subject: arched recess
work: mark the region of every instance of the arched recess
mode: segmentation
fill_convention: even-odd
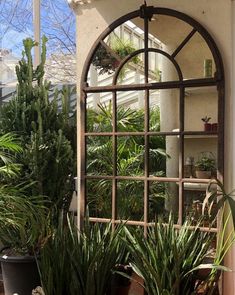
[[[196,21],[189,16],[174,10],[143,5],[139,9],[120,18],[111,24],[100,36],[91,49],[84,66],[81,82],[80,111],[81,111],[80,184],[81,219],[83,219],[86,207],[89,207],[91,221],[119,223],[123,218],[129,224],[143,226],[145,230],[158,214],[166,215],[171,211],[175,212],[176,222],[180,227],[185,216],[198,208],[210,178],[199,178],[195,176],[194,165],[200,157],[214,158],[216,165],[216,176],[223,181],[224,159],[224,73],[221,55],[211,35]],[[125,24],[129,27],[132,40],[134,35],[143,36],[142,42],[123,57],[112,48],[109,36],[117,34],[117,27],[122,31]],[[201,121],[202,116],[211,116],[214,121],[209,130],[205,129]],[[161,72],[158,67],[158,77],[154,76],[151,67],[152,60],[161,65]],[[134,80],[130,82],[128,77],[119,78],[125,67]],[[138,164],[133,163],[133,173],[125,167],[135,159]],[[217,231],[216,227],[212,229],[206,228],[206,222],[201,225],[204,230]],[[178,38],[171,41],[175,33],[181,31]],[[137,110],[131,104],[137,106],[136,100],[142,106]],[[167,45],[159,40],[158,35],[166,41]],[[136,116],[131,122],[130,117],[134,112]],[[96,73],[97,78],[92,78],[92,71]],[[138,154],[133,154],[133,147]],[[170,30],[166,29],[169,24]]]

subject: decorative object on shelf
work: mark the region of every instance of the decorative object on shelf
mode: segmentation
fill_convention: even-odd
[[[211,127],[212,131],[216,131],[217,133],[218,129],[218,123],[212,123],[211,125],[213,126]]]
[[[212,153],[210,152],[203,152],[198,160],[195,165],[196,169],[196,177],[202,179],[207,179],[211,178],[213,172],[215,171],[216,167],[215,159]]]
[[[209,78],[212,77],[212,59],[205,59],[204,62],[204,76],[205,78]]]
[[[204,131],[211,131],[212,129],[212,124],[208,122],[211,120],[211,117],[208,117],[206,116],[201,119],[204,123]]]

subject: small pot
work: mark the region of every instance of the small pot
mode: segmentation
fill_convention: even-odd
[[[211,177],[211,171],[208,171],[196,170],[196,177],[200,179],[210,179]]]
[[[212,131],[212,124],[208,123],[204,123],[204,131]]]
[[[212,126],[212,131],[217,131],[218,129],[218,123],[213,123]]]

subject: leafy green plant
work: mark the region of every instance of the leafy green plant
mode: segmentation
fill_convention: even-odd
[[[20,178],[14,183],[26,182],[33,183],[28,189],[27,195],[47,195],[52,202],[49,204],[55,204],[60,208],[70,201],[71,195],[73,174],[75,170],[75,145],[76,129],[74,120],[71,116],[68,106],[71,90],[66,86],[60,91],[56,89],[53,100],[49,99],[49,95],[51,91],[51,84],[44,79],[44,69],[46,58],[46,45],[47,39],[43,36],[42,45],[41,63],[34,69],[31,51],[36,44],[32,39],[28,38],[23,41],[24,45],[23,56],[16,67],[16,71],[18,83],[16,95],[7,103],[3,105],[0,110],[0,131],[3,135],[8,132],[14,132],[18,137],[23,150],[18,160],[19,164],[22,166]],[[59,109],[58,102],[58,98],[62,101],[62,105]]]
[[[143,175],[144,167],[144,138],[140,136],[131,136],[127,137],[123,136],[118,138],[117,158],[117,171],[118,175],[127,176],[138,176]],[[90,175],[112,175],[113,169],[112,148],[112,141],[111,137],[91,136],[87,140],[87,173]],[[118,207],[119,215],[128,219],[131,211],[134,218],[141,219],[143,214],[142,210],[143,186],[141,182],[131,181],[127,182],[123,181],[118,181]],[[110,181],[106,180],[100,180],[98,181],[89,181],[87,188],[87,200],[91,216],[104,217],[111,218],[111,188]],[[165,138],[161,136],[152,136],[149,140],[150,149],[149,152],[150,158],[149,171],[151,175],[165,176],[166,168],[166,159],[170,156],[166,155]],[[112,130],[112,120],[113,116],[111,102],[106,105],[99,105],[99,110],[88,109],[87,118],[87,132],[107,132]],[[144,114],[143,110],[135,110],[118,106],[117,111],[117,131],[139,132],[144,129],[143,123]],[[151,210],[155,210],[159,212],[164,209],[164,200],[159,202],[159,194],[166,189],[158,186],[152,186],[151,193]],[[159,108],[151,109],[150,124],[155,131],[160,131],[160,119]]]
[[[200,159],[196,162],[195,167],[198,169],[196,170],[207,171],[214,171],[216,169],[215,160],[214,158],[210,156],[209,158],[208,156],[203,154]]]
[[[19,187],[0,186],[0,208],[1,212],[0,221],[0,241],[7,249],[7,255],[32,255],[37,254],[40,248],[45,244],[50,233],[50,229],[48,219],[48,210],[46,206],[45,196],[33,196],[30,198],[24,194],[24,189]]]
[[[144,288],[148,294],[165,295],[187,295],[195,294],[199,287],[195,273],[197,267],[202,266],[204,260],[211,248],[211,244],[213,237],[210,233],[203,233],[196,227],[190,229],[190,222],[186,221],[181,229],[175,229],[174,224],[173,217],[170,216],[167,225],[160,221],[148,229],[147,237],[143,238],[143,232],[133,229],[126,229],[127,240],[131,255],[133,257],[132,266],[134,271],[144,279]],[[195,269],[195,272],[190,270]]]
[[[208,117],[206,116],[201,119],[204,123],[209,123],[209,122],[211,119],[211,117]]]
[[[57,228],[52,236],[41,252],[41,257],[39,261],[39,267],[44,291],[46,295],[80,294],[81,295],[99,295],[110,294],[110,284],[114,267],[125,259],[126,249],[122,239],[121,238],[123,226],[119,227],[112,233],[112,225],[91,224],[87,223],[82,231],[78,233],[78,230],[74,222],[70,217],[66,219],[62,217]]]
[[[11,179],[15,177],[19,174],[21,166],[17,163],[16,162],[17,154],[21,153],[22,149],[18,142],[19,141],[15,134],[11,133],[7,133],[1,136],[0,137],[0,178],[2,183],[4,183],[7,179]]]

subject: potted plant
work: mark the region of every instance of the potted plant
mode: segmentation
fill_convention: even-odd
[[[87,223],[79,233],[73,218],[61,215],[59,224],[49,239],[47,244],[42,248],[39,263],[39,267],[43,289],[46,295],[82,294],[95,294],[99,295],[110,294],[115,294],[111,289],[111,283],[116,266],[121,262],[125,252],[124,245],[121,238],[123,226],[119,226],[113,233],[111,224],[93,224]]]
[[[212,156],[207,156],[204,152],[198,161],[197,161],[195,165],[196,169],[196,177],[202,179],[207,179],[211,178],[212,174],[215,170],[216,169],[215,160]]]
[[[130,41],[124,40],[116,36],[110,40],[109,44],[106,45],[105,43],[99,45],[99,46],[93,58],[92,63],[99,72],[98,71],[99,75],[106,74],[104,73],[112,74],[119,65],[121,60],[122,60],[130,54],[136,51],[136,49],[134,45]],[[138,56],[134,56],[131,60],[132,63],[137,64],[141,63],[141,61],[139,57]],[[119,75],[119,77],[122,81],[125,75],[125,69],[124,67]]]
[[[30,198],[24,194],[22,189],[18,187],[0,186],[0,208],[1,212],[0,223],[0,241],[4,246],[1,252],[2,256],[0,258],[3,276],[5,295],[20,294],[31,295],[32,290],[40,284],[40,279],[35,258],[39,250],[45,243],[49,234],[48,225],[48,211],[45,204],[45,197],[39,196],[32,197]]]
[[[17,163],[17,159],[22,150],[18,143],[17,137],[11,133],[0,136],[0,208],[1,212],[0,217],[0,241],[3,246],[2,256],[0,258],[2,268],[4,287],[6,295],[16,293],[27,294],[31,294],[32,289],[40,283],[35,260],[33,256],[41,245],[45,240],[45,223],[47,219],[47,210],[44,204],[45,197],[33,197],[29,198],[24,195],[23,190],[27,187],[9,185],[9,179],[13,184],[19,175],[21,166]]]
[[[218,259],[217,263],[204,264],[205,259],[211,250],[211,244],[213,240],[213,234],[199,231],[199,222],[195,227],[191,227],[190,221],[185,221],[181,229],[176,229],[174,225],[173,217],[170,216],[167,225],[160,221],[156,222],[154,226],[149,228],[146,239],[143,236],[143,232],[132,229],[126,228],[127,236],[127,241],[130,251],[132,259],[131,265],[136,273],[143,278],[144,282],[143,286],[147,294],[154,294],[158,295],[167,294],[178,294],[182,295],[199,294],[199,290],[203,289],[201,285],[205,286],[203,294],[212,294],[217,285],[215,278],[216,271],[221,270],[228,270],[220,264]],[[197,274],[199,270],[204,268],[211,270],[204,281],[199,282]]]
[[[204,131],[211,131],[212,129],[212,124],[209,123],[209,122],[211,119],[211,117],[208,117],[206,116],[201,119],[204,123]]]

